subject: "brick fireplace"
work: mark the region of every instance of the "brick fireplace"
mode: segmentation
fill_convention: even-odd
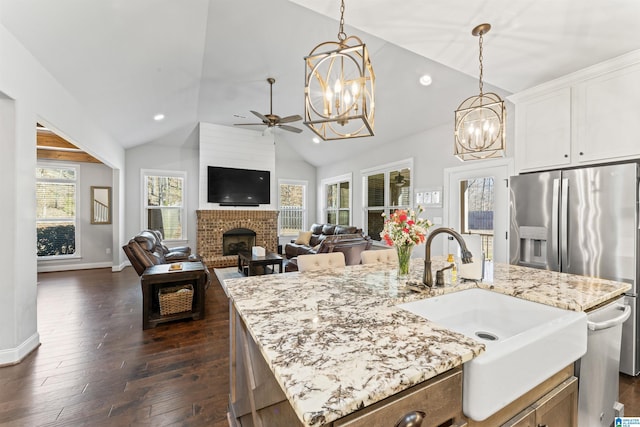
[[[278,243],[277,226],[278,211],[254,210],[197,210],[197,253],[201,256],[208,267],[213,268],[237,266],[237,255],[223,255],[223,234],[233,229],[248,229],[256,232],[255,245],[265,247],[267,251],[276,252]]]

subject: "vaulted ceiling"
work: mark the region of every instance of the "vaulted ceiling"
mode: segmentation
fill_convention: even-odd
[[[156,140],[166,144],[182,143],[198,121],[227,125],[256,122],[250,111],[269,112],[269,88],[266,77],[275,77],[273,108],[278,115],[303,114],[304,58],[319,42],[338,39],[339,0],[100,0],[0,0],[0,21],[90,113],[100,125],[126,148]],[[640,38],[635,34],[640,16],[640,2],[633,0],[561,0],[486,0],[474,2],[459,0],[345,0],[346,33],[360,36],[369,47],[376,76],[376,136],[359,140],[314,144],[308,128],[299,135],[276,129],[276,140],[285,143],[314,165],[321,165],[353,153],[443,124],[453,123],[453,112],[462,100],[477,93],[478,65],[478,40],[469,33],[474,26],[489,21],[493,28],[484,40],[485,90],[494,90],[503,96],[639,48]],[[432,76],[432,86],[420,86],[417,79],[426,72]],[[161,112],[167,118],[157,123],[152,117]]]

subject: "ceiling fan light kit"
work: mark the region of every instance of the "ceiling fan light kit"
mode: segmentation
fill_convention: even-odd
[[[337,42],[333,41],[324,42],[316,46],[305,59],[305,124],[317,135],[324,140],[333,140],[372,136],[374,135],[374,91],[375,77],[366,45],[356,36],[347,37],[344,31],[344,0],[342,0],[340,9],[341,15]]]
[[[283,117],[273,114],[273,85],[275,82],[275,78],[269,77],[266,79],[270,86],[270,110],[269,114],[264,115],[251,109],[250,112],[260,119],[263,123],[239,123],[234,125],[239,126],[261,126],[266,125],[267,129],[277,127],[292,132],[299,133],[303,130],[286,124],[289,123],[302,120],[301,115],[294,115]]]
[[[463,161],[504,157],[506,148],[506,134],[505,130],[506,112],[503,100],[496,93],[483,93],[483,36],[492,28],[489,23],[477,25],[472,31],[472,35],[479,37],[479,60],[480,66],[479,85],[480,93],[463,101],[455,112],[454,155]]]

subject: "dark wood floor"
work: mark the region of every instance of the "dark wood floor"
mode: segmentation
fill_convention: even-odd
[[[625,416],[637,417],[640,416],[640,376],[634,377],[623,374],[620,374],[619,401],[625,405]]]
[[[38,327],[42,345],[18,365],[0,368],[0,425],[15,426],[227,426],[226,413],[229,385],[228,307],[226,298],[215,278],[206,295],[206,315],[204,320],[168,323],[146,331],[142,330],[141,311],[142,303],[138,276],[130,267],[121,272],[113,274],[110,269],[40,274],[38,290]],[[627,416],[640,416],[640,378],[620,375],[620,398]]]
[[[23,426],[210,426],[217,427],[228,426],[226,419],[229,385],[228,305],[224,293],[215,279],[206,295],[206,314],[204,320],[174,322],[161,325],[154,329],[142,330],[142,301],[139,278],[130,266],[118,274],[106,269],[40,274],[38,289],[38,326],[42,345],[18,365],[0,368],[0,425]]]

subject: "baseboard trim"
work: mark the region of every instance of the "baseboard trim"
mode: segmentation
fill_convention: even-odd
[[[43,265],[38,265],[37,271],[38,273],[45,272],[68,271],[75,270],[91,269],[106,268],[112,268],[112,262],[97,262],[95,263],[69,264]]]
[[[131,265],[129,261],[126,261],[118,265],[113,265],[112,268],[112,272],[120,272],[125,268]]]
[[[38,331],[17,347],[0,351],[0,367],[18,364],[40,345],[39,335]]]

